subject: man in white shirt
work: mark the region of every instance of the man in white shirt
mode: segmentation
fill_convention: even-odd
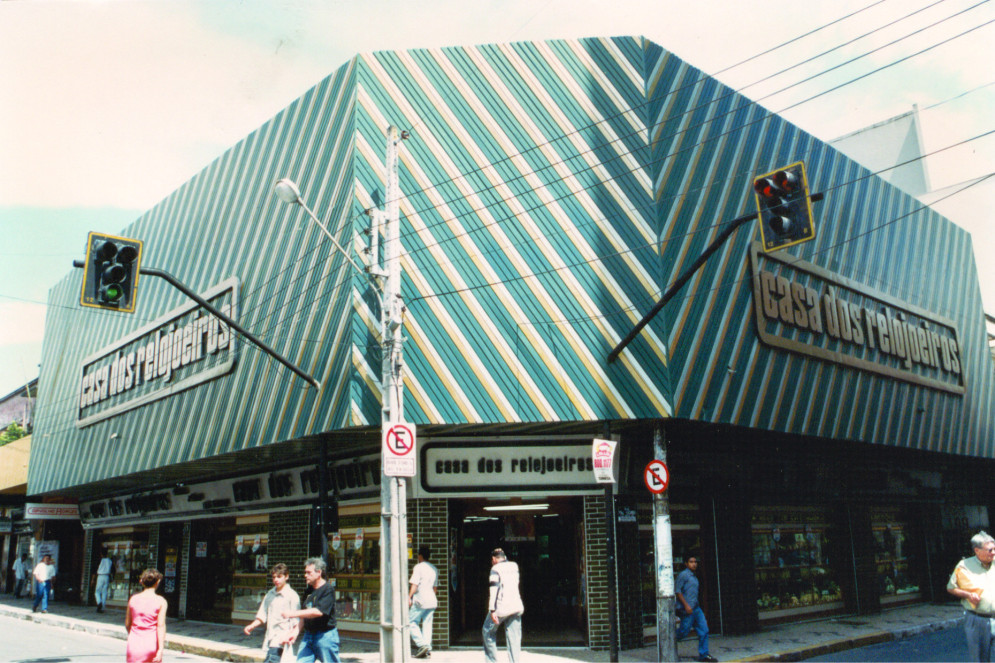
[[[429,560],[432,551],[426,546],[421,546],[418,551],[417,556],[418,562],[412,570],[408,600],[409,604],[409,622],[412,640],[416,649],[414,658],[429,658],[431,654],[433,616],[438,604],[436,592],[438,583],[438,570]]]
[[[28,566],[28,557],[27,553],[22,553],[21,557],[14,562],[12,569],[14,571],[16,583],[14,593],[15,598],[21,598],[21,593],[25,586],[25,582],[27,578]]]
[[[277,563],[271,570],[273,586],[265,596],[253,621],[244,628],[244,633],[248,636],[256,626],[266,623],[266,630],[263,643],[263,649],[266,657],[264,663],[280,663],[287,648],[292,656],[292,646],[298,635],[299,623],[298,618],[284,618],[282,614],[300,610],[300,597],[287,582],[289,575],[288,567],[282,563]]]
[[[46,554],[33,570],[33,575],[35,582],[35,598],[33,608],[33,612],[38,612],[40,607],[42,613],[47,613],[49,591],[51,586],[51,581],[54,576],[54,565],[51,556]]]
[[[103,613],[107,601],[110,577],[113,565],[112,559],[104,551],[96,572],[95,598],[97,605],[97,613]]]
[[[520,594],[519,583],[520,575],[517,563],[509,561],[501,548],[495,548],[491,554],[492,565],[489,580],[489,590],[488,611],[482,630],[485,659],[488,663],[496,663],[497,645],[497,630],[504,625],[509,659],[511,663],[518,663],[521,651],[523,602]]]

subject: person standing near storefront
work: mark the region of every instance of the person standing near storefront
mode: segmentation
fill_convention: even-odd
[[[103,614],[108,596],[109,585],[113,564],[112,560],[108,555],[104,550],[96,572],[96,581],[94,593],[98,612]]]
[[[28,569],[28,557],[27,553],[22,553],[21,557],[15,561],[12,567],[15,577],[14,597],[17,599],[21,598],[21,593],[24,588],[27,577]]]
[[[995,538],[983,531],[979,531],[971,540],[974,556],[960,561],[956,566],[948,582],[947,592],[960,599],[965,611],[964,626],[970,661],[989,661],[993,648],[995,621],[995,570],[992,563],[995,558]]]
[[[263,644],[263,649],[266,657],[264,663],[280,663],[285,657],[285,649],[292,653],[292,646],[298,635],[299,619],[282,618],[282,613],[298,611],[301,605],[298,594],[288,584],[289,570],[285,564],[277,563],[271,570],[273,586],[265,596],[261,603],[254,620],[244,628],[244,634],[249,635],[255,627],[265,623],[266,627]]]
[[[297,659],[298,663],[313,663],[317,660],[323,663],[339,663],[339,635],[336,627],[335,608],[335,589],[322,577],[327,566],[320,557],[306,559],[304,573],[308,586],[301,610],[282,612],[283,619],[302,618],[303,633]]]
[[[421,546],[418,551],[417,556],[418,562],[413,569],[409,582],[410,586],[408,599],[410,608],[409,621],[412,641],[417,649],[414,658],[429,658],[431,654],[433,616],[438,604],[436,593],[438,582],[438,570],[429,560],[432,551],[426,546]]]
[[[675,585],[675,592],[678,603],[678,614],[680,621],[676,635],[678,641],[687,636],[692,628],[697,632],[699,640],[698,649],[698,661],[713,662],[717,660],[710,655],[708,639],[709,632],[707,622],[699,603],[699,582],[695,574],[698,566],[698,558],[693,556],[686,561],[686,568],[678,575]]]
[[[500,548],[495,548],[491,554],[492,566],[489,579],[489,589],[488,612],[482,628],[484,653],[487,663],[496,663],[498,629],[504,625],[510,663],[518,663],[521,651],[522,627],[521,621],[524,608],[519,589],[519,569],[517,563],[508,561],[505,552]]]
[[[38,612],[40,607],[40,612],[47,613],[49,592],[51,587],[52,578],[54,578],[54,568],[51,556],[46,554],[33,570],[33,575],[35,583],[35,598],[33,606],[33,612]]]

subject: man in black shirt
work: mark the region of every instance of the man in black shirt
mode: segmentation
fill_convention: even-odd
[[[301,643],[297,659],[298,663],[313,663],[318,660],[324,663],[340,663],[339,652],[339,635],[336,627],[335,610],[335,589],[324,578],[326,563],[320,558],[308,558],[305,563],[304,575],[308,586],[300,610],[282,613],[283,618],[302,618],[302,630]]]

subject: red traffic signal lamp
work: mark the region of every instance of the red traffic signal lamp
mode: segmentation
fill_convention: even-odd
[[[789,166],[755,178],[753,185],[757,200],[758,214],[763,250],[769,252],[814,239],[815,233],[810,196],[803,162],[798,162]]]
[[[137,286],[143,241],[94,232],[90,232],[88,238],[87,251],[81,295],[80,305],[131,313],[135,311]]]

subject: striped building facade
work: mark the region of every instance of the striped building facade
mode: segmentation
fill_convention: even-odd
[[[429,541],[441,574],[436,646],[477,642],[489,549],[501,544],[518,559],[528,580],[526,642],[608,646],[608,584],[618,578],[617,623],[623,646],[639,646],[654,621],[650,497],[642,477],[659,433],[667,442],[676,567],[689,553],[701,557],[704,600],[714,631],[750,631],[766,621],[878,610],[891,604],[939,598],[943,572],[966,545],[965,531],[988,524],[989,497],[973,487],[993,457],[993,376],[969,234],[828,146],[643,38],[624,37],[374,53],[354,57],[118,234],[144,240],[143,264],[171,272],[320,382],[315,390],[159,279],[142,275],[133,316],[79,307],[80,273],[71,273],[51,291],[28,492],[38,500],[78,502],[82,524],[81,600],[89,600],[89,567],[102,550],[117,557],[116,600],[126,599],[136,568],[154,563],[167,573],[165,589],[175,615],[221,621],[249,619],[272,562],[298,563],[324,545],[333,559],[342,629],[372,635],[378,618],[379,474],[382,357],[379,289],[349,261],[375,268],[368,210],[398,204],[401,221],[405,420],[418,425],[418,473],[409,486],[413,546]],[[816,239],[772,254],[760,251],[755,223],[739,229],[612,364],[605,357],[733,219],[754,210],[753,177],[803,161],[811,190],[826,194],[815,210]],[[620,441],[619,486],[609,508],[589,469],[592,438]],[[325,545],[313,535],[320,447],[328,453],[329,498],[338,503],[338,531]],[[273,196],[273,183],[284,176],[298,182],[304,199],[350,254],[348,260],[297,207]],[[399,148],[399,200],[386,199],[385,136],[388,125],[406,131]],[[605,550],[606,517],[613,525],[618,550]]]

